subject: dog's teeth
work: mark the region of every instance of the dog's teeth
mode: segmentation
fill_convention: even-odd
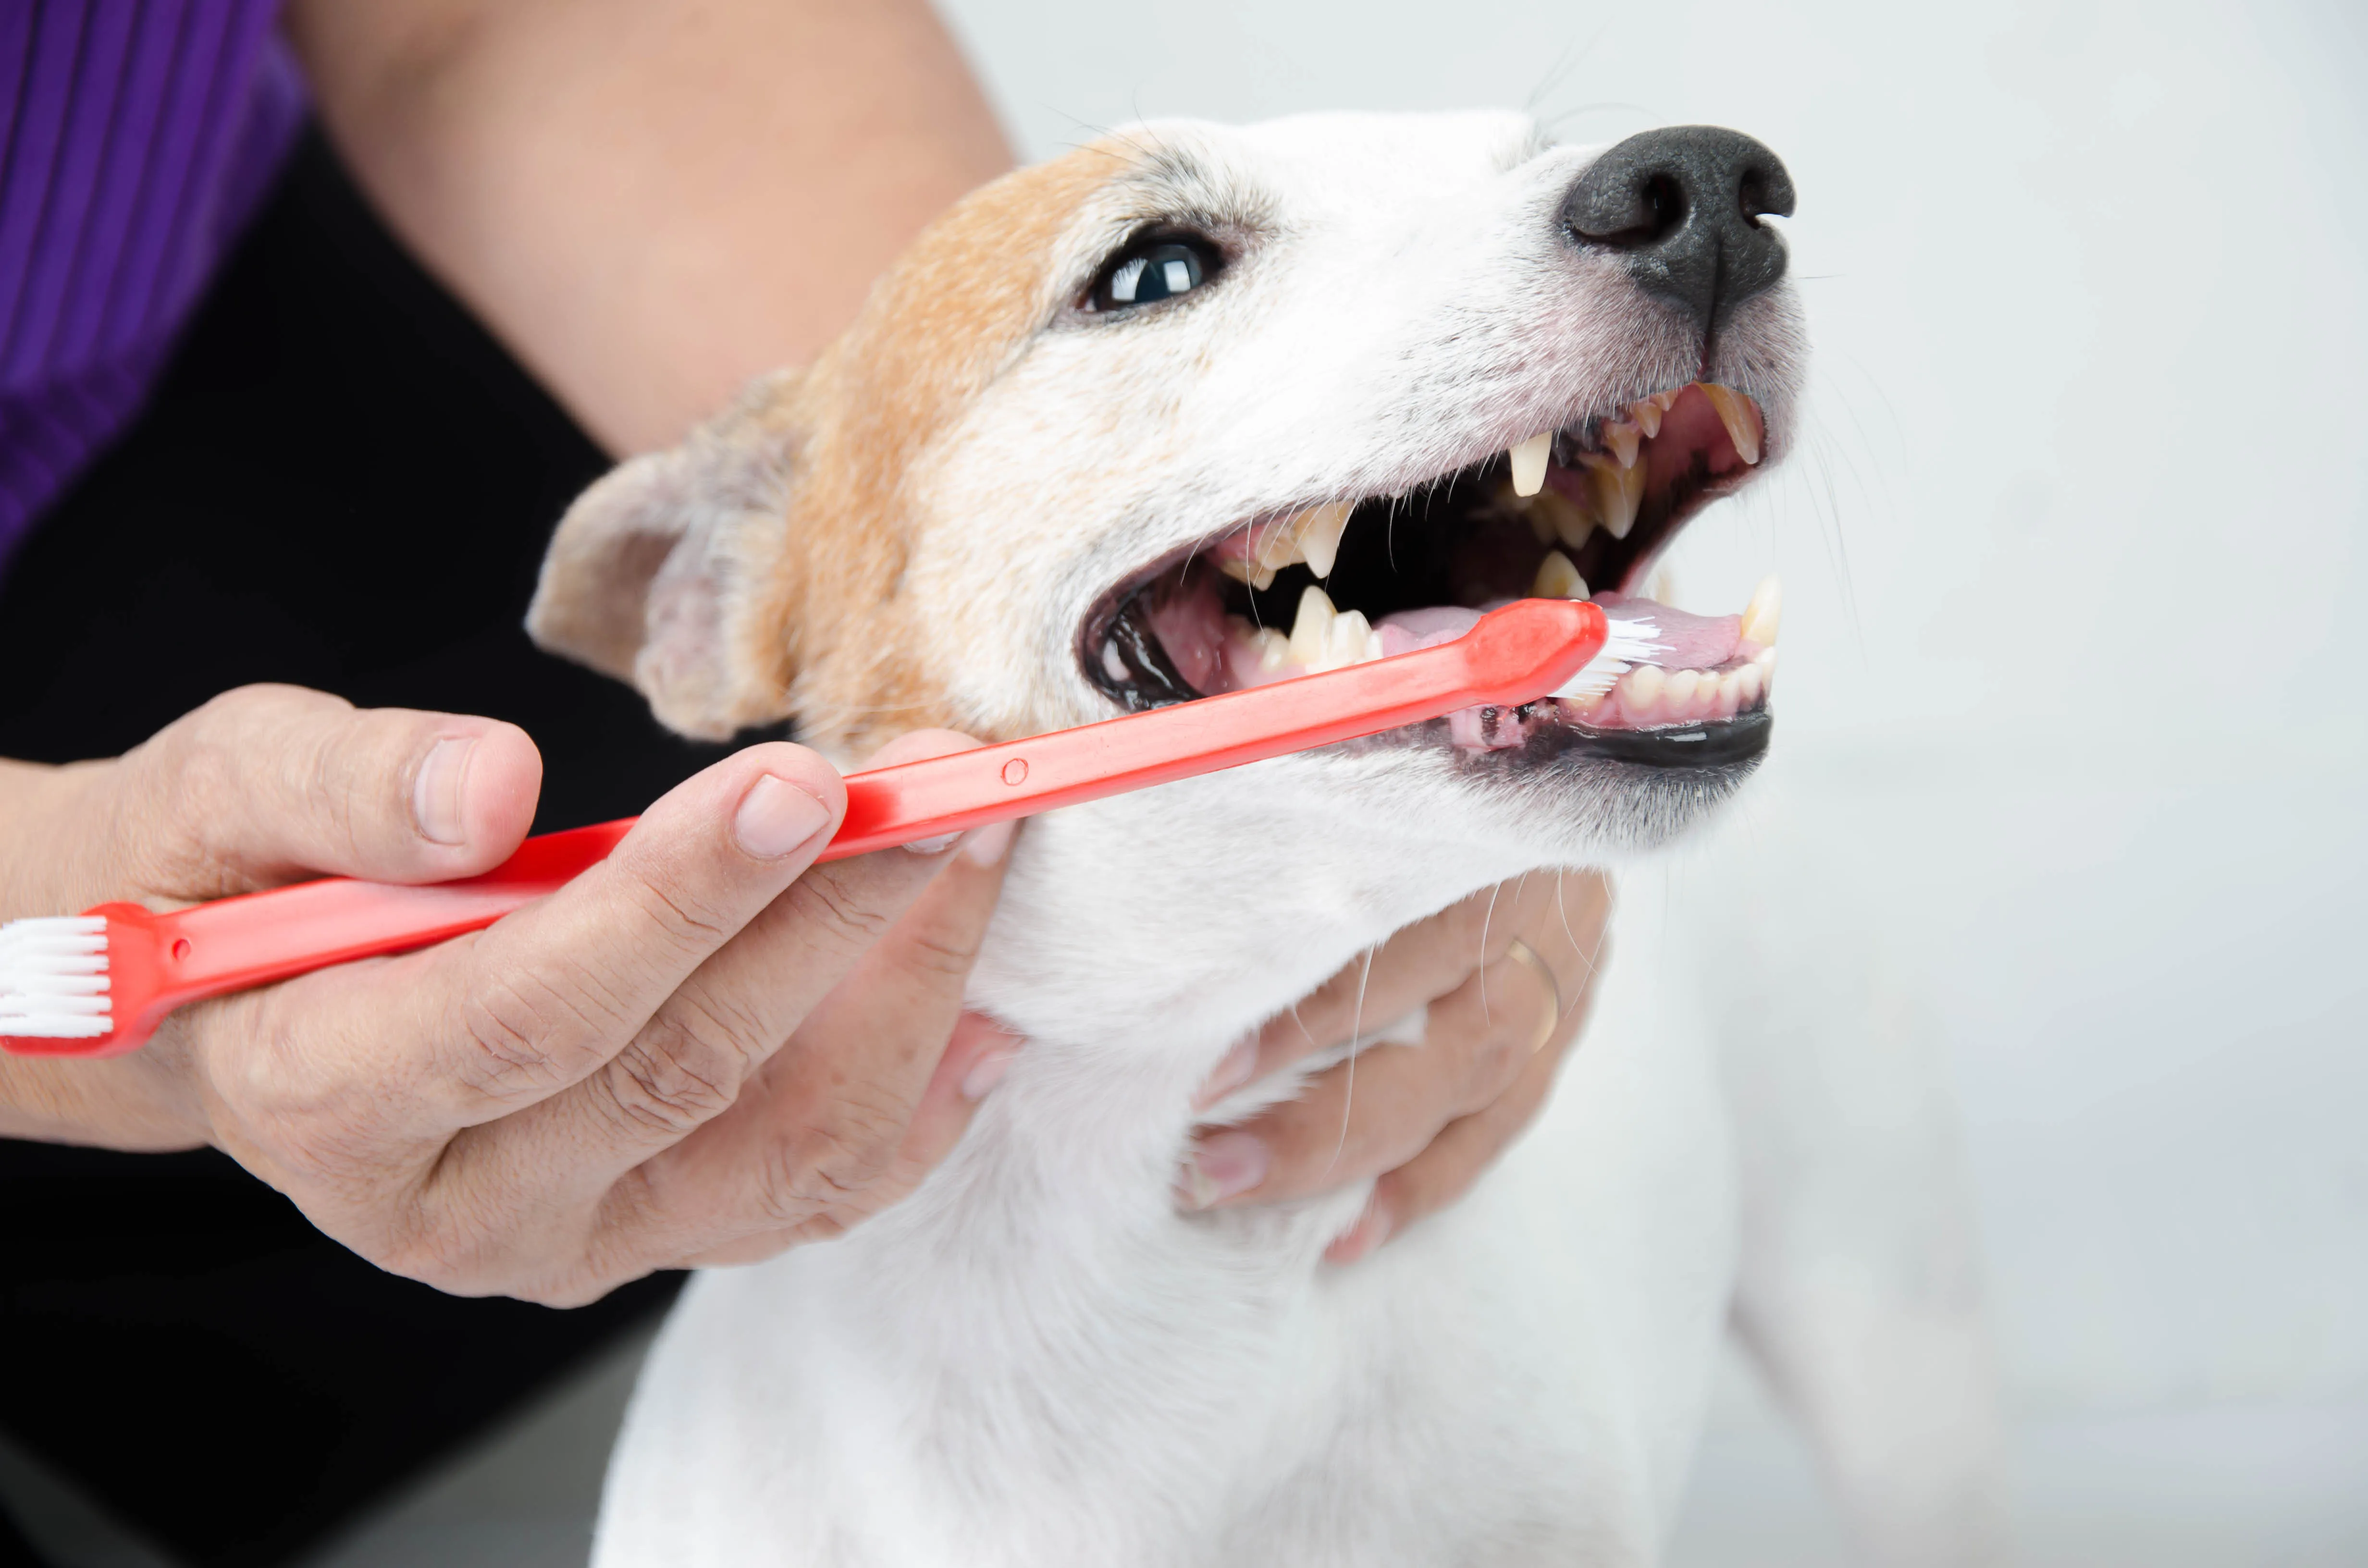
[[[1666,710],[1672,718],[1685,717],[1698,694],[1704,679],[1701,672],[1691,669],[1683,669],[1668,673],[1663,685],[1662,699]]]
[[[1326,642],[1324,660],[1319,667],[1325,669],[1338,668],[1362,662],[1373,639],[1373,631],[1364,615],[1360,611],[1351,610],[1338,613],[1332,621]]]
[[[1743,396],[1721,385],[1702,381],[1699,383],[1717,414],[1737,454],[1747,465],[1757,465],[1761,456],[1760,437]]]
[[[1312,585],[1303,591],[1292,627],[1288,636],[1289,654],[1292,663],[1311,666],[1317,665],[1328,648],[1333,624],[1338,618],[1332,601],[1321,588]]]
[[[1757,702],[1764,690],[1765,672],[1755,663],[1743,665],[1731,674],[1736,694],[1736,707],[1738,711]]]
[[[1548,489],[1527,503],[1527,516],[1539,543],[1551,548],[1558,543],[1574,551],[1582,546],[1595,526],[1581,506],[1557,489]]]
[[[1637,665],[1621,677],[1617,688],[1622,703],[1632,717],[1642,720],[1655,715],[1668,680],[1661,669],[1651,665]]]
[[[1114,641],[1105,642],[1102,653],[1102,661],[1106,673],[1113,681],[1123,682],[1128,679],[1128,673],[1121,655]]]
[[[1299,550],[1317,579],[1328,578],[1336,562],[1339,542],[1353,507],[1346,503],[1331,503],[1304,511],[1294,520]]]
[[[1761,580],[1756,588],[1741,619],[1740,634],[1742,639],[1770,647],[1777,642],[1781,621],[1782,601],[1781,585],[1777,575],[1771,574]]]
[[[1298,562],[1304,559],[1295,518],[1267,526],[1259,537],[1255,551],[1256,563],[1270,573]]]
[[[1751,666],[1759,675],[1759,690],[1762,695],[1772,692],[1777,650],[1769,646],[1754,656]]]
[[[1543,488],[1553,440],[1553,431],[1546,431],[1536,434],[1508,449],[1513,488],[1516,494],[1524,497],[1536,495]]]
[[[1650,438],[1658,436],[1664,406],[1650,399],[1639,401],[1629,406],[1629,415],[1641,430],[1644,437]]]
[[[1594,491],[1603,527],[1617,540],[1624,540],[1630,533],[1641,506],[1648,472],[1644,467],[1622,468],[1605,462],[1600,465],[1590,464]]]
[[[1588,586],[1570,559],[1559,550],[1551,550],[1544,556],[1534,575],[1531,592],[1533,597],[1565,599],[1586,599],[1590,597]]]
[[[1623,469],[1634,467],[1644,432],[1639,426],[1623,421],[1608,421],[1601,427],[1603,440]]]
[[[1262,590],[1271,586],[1276,574],[1275,568],[1228,556],[1219,559],[1219,568],[1224,574],[1254,588]]]
[[[1290,657],[1290,642],[1286,635],[1272,628],[1261,628],[1252,635],[1251,642],[1258,653],[1259,668],[1263,670],[1272,670],[1287,663]]]

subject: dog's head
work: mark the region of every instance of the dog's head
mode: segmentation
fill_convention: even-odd
[[[706,737],[794,715],[802,738],[848,757],[903,729],[942,723],[1000,739],[1413,647],[1460,631],[1486,603],[1530,593],[1633,595],[1685,518],[1784,452],[1804,354],[1782,243],[1760,220],[1793,209],[1788,176],[1769,150],[1735,132],[1698,127],[1645,133],[1605,151],[1554,147],[1520,116],[1304,116],[1241,130],[1191,122],[1144,125],[984,187],[934,225],[879,284],[856,324],[809,369],[770,377],[681,449],[630,461],[579,500],[556,536],[529,624],[540,642],[637,683],[667,724]],[[1334,753],[1398,804],[1436,816],[1443,790],[1494,828],[1553,839],[1540,864],[1657,840],[1728,790],[1765,747],[1773,607],[1759,601],[1745,618],[1702,619],[1647,605],[1670,651],[1600,699],[1470,711]]]

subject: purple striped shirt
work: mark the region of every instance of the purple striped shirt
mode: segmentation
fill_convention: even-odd
[[[0,569],[46,506],[136,414],[211,277],[257,206],[302,122],[306,103],[294,60],[273,28],[279,0],[0,0],[0,106],[5,106],[5,145],[0,145]]]

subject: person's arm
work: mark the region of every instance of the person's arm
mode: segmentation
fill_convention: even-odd
[[[286,18],[332,138],[391,225],[604,445],[620,454],[672,443],[761,371],[807,361],[852,318],[870,283],[932,217],[1011,164],[1008,143],[956,48],[923,0],[297,0]]]

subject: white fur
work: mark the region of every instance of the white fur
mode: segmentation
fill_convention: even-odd
[[[1712,799],[1595,770],[1537,778],[1398,746],[1294,756],[1045,817],[1024,832],[971,1000],[1030,1038],[960,1149],[908,1202],[834,1242],[693,1280],[646,1368],[612,1466],[597,1565],[924,1565],[1643,1563],[1656,1559],[1680,1492],[1715,1350],[1748,1256],[1763,1342],[1795,1403],[1848,1430],[1827,1435],[1858,1496],[1887,1499],[1882,1455],[1936,1419],[1967,1432],[1918,1450],[1918,1499],[1870,1527],[1869,1542],[1894,1562],[1974,1561],[1984,1475],[1978,1377],[1943,1408],[1884,1398],[1885,1366],[1959,1366],[1965,1354],[1904,1331],[1889,1352],[1888,1271],[1916,1268],[1914,1238],[1850,1223],[1793,1225],[1742,1199],[1737,1153],[1774,1173],[1769,1188],[1850,1206],[1811,1178],[1820,1158],[1731,1121],[1702,949],[1651,874],[1626,882],[1591,1025],[1541,1121],[1465,1200],[1350,1268],[1319,1256],[1363,1204],[1359,1187],[1300,1205],[1180,1216],[1171,1198],[1198,1085],[1233,1041],[1388,934],[1489,883],[1555,865],[1630,863],[1700,818]],[[1680,337],[1618,272],[1560,249],[1550,214],[1588,154],[1544,147],[1517,117],[1307,118],[1240,131],[1173,125],[1133,133],[1190,156],[1190,183],[1269,225],[1227,286],[1158,331],[1063,321],[1039,334],[909,478],[931,511],[905,586],[932,608],[957,706],[984,725],[1024,733],[1107,712],[1076,671],[1076,631],[1089,604],[1131,571],[1247,517],[1327,497],[1395,492],[1598,404],[1639,376],[1670,385],[1700,374]],[[1781,453],[1801,369],[1795,305],[1782,289],[1737,313],[1713,377],[1753,387]],[[1118,198],[1072,224],[1069,277],[1134,221]],[[1816,1330],[1816,1301],[1849,1298],[1871,1358]]]

